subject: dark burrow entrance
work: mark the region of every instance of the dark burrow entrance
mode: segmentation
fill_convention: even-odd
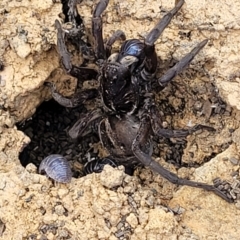
[[[31,140],[28,146],[21,152],[19,157],[22,165],[25,166],[30,163],[34,164],[38,167],[41,161],[50,154],[60,154],[66,157],[66,159],[70,161],[75,177],[81,175],[81,164],[97,157],[97,152],[93,148],[93,143],[99,142],[96,133],[90,134],[79,141],[73,140],[68,136],[67,131],[79,118],[81,113],[87,111],[82,107],[72,109],[68,109],[60,105],[53,100],[50,100],[42,103],[38,108],[30,120],[24,122],[24,124],[18,125],[18,129],[24,132]]]

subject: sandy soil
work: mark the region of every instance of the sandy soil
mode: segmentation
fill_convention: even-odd
[[[102,173],[89,175],[83,178],[75,179],[68,185],[54,184],[45,177],[36,173],[36,167],[32,165],[22,167],[18,158],[19,153],[30,140],[16,128],[15,123],[29,119],[41,102],[49,98],[49,92],[42,83],[49,78],[61,85],[61,79],[66,76],[59,66],[59,60],[56,48],[56,33],[54,27],[54,22],[61,12],[61,4],[50,0],[40,1],[12,1],[2,0],[0,4],[1,17],[0,22],[0,57],[4,64],[4,71],[0,72],[0,235],[0,239],[170,239],[239,239],[240,231],[238,224],[240,213],[240,201],[230,204],[211,193],[187,187],[177,187],[147,169],[141,169],[137,176],[131,177],[124,174],[123,170],[106,167]],[[240,3],[233,0],[206,1],[186,0],[184,6],[156,43],[156,49],[163,65],[159,68],[165,70],[172,59],[178,60],[199,42],[208,37],[209,42],[182,76],[175,79],[176,84],[185,84],[185,89],[196,89],[197,97],[183,92],[180,98],[172,97],[172,102],[187,96],[187,108],[170,122],[173,126],[180,128],[192,123],[212,124],[218,131],[214,134],[203,134],[191,136],[183,157],[186,163],[194,157],[200,164],[204,156],[211,156],[214,151],[217,155],[197,169],[179,169],[178,174],[196,180],[211,183],[214,178],[219,177],[233,184],[239,183],[239,146],[240,74],[240,16]],[[109,4],[103,18],[106,38],[116,29],[122,29],[129,38],[143,36],[153,27],[155,22],[174,6],[174,1],[136,0],[121,1],[115,0]],[[196,114],[193,110],[197,101],[208,106],[209,100],[218,95],[227,103],[228,111],[210,117],[207,106],[205,112]],[[96,1],[85,0],[79,7],[79,13],[83,15],[86,26],[90,29],[91,11]],[[163,165],[174,170],[173,166],[159,159]],[[167,92],[169,88],[165,88],[163,95],[171,97]],[[210,109],[218,107],[211,102]],[[174,106],[179,106],[177,101]]]

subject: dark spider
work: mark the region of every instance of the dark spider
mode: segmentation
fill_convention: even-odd
[[[66,107],[74,107],[82,103],[86,100],[94,98],[99,93],[102,99],[103,109],[96,109],[88,113],[82,118],[77,121],[69,131],[69,136],[75,139],[83,135],[87,128],[91,125],[97,123],[99,136],[103,146],[110,152],[110,159],[114,159],[119,165],[121,164],[127,167],[134,167],[140,164],[149,167],[174,184],[183,185],[200,188],[213,192],[227,201],[232,202],[227,196],[213,185],[188,180],[180,178],[175,174],[165,169],[158,163],[151,158],[152,152],[152,146],[151,139],[153,135],[169,138],[178,138],[185,137],[194,132],[201,129],[210,131],[214,128],[202,125],[196,125],[190,129],[172,130],[163,128],[161,117],[154,101],[154,92],[156,92],[154,85],[158,84],[159,89],[163,89],[166,85],[188,65],[203,47],[207,44],[207,40],[200,42],[191,52],[186,55],[174,66],[167,71],[161,78],[157,79],[156,74],[158,62],[154,44],[173,17],[177,13],[184,3],[184,0],[180,0],[173,9],[166,14],[147,35],[144,42],[137,39],[126,40],[125,34],[122,31],[118,30],[104,43],[102,32],[102,20],[101,15],[108,5],[109,0],[100,0],[93,12],[92,25],[92,32],[94,39],[94,48],[95,56],[99,69],[98,73],[92,69],[75,66],[71,64],[70,55],[67,50],[64,42],[63,33],[60,23],[56,20],[56,25],[58,32],[58,47],[63,65],[67,72],[72,75],[83,81],[96,75],[100,85],[99,92],[95,89],[85,90],[77,94],[71,99],[64,97],[58,93],[53,83],[45,83],[50,87],[53,98],[60,104]],[[119,52],[111,54],[112,46],[116,40],[124,40]],[[94,166],[90,167],[94,172]]]

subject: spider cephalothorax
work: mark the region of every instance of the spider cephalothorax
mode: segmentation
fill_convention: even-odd
[[[125,34],[121,30],[117,30],[110,38],[104,42],[102,32],[102,20],[101,15],[108,5],[109,0],[100,0],[93,12],[92,25],[92,32],[94,40],[94,47],[95,59],[98,64],[99,71],[84,67],[78,67],[71,64],[69,54],[66,48],[63,36],[63,31],[60,23],[56,20],[56,26],[58,30],[58,47],[61,57],[63,65],[69,74],[84,80],[94,76],[99,80],[100,89],[95,89],[83,90],[70,99],[66,98],[59,94],[53,84],[48,83],[52,93],[53,98],[65,107],[74,107],[79,104],[83,104],[86,100],[91,99],[100,95],[102,102],[102,108],[90,111],[75,123],[69,132],[70,137],[74,138],[81,137],[91,124],[97,125],[99,137],[103,145],[110,153],[110,159],[114,159],[118,165],[122,164],[128,167],[134,167],[139,164],[147,166],[175,184],[184,185],[201,188],[213,192],[228,201],[230,201],[225,194],[218,189],[211,185],[180,178],[175,174],[165,169],[151,157],[152,153],[152,136],[156,135],[161,137],[174,138],[185,137],[201,128],[210,131],[214,128],[198,124],[188,129],[173,130],[162,127],[162,119],[154,99],[154,95],[158,90],[152,86],[158,84],[160,90],[163,88],[178,74],[188,65],[203,47],[207,44],[207,40],[203,40],[174,66],[167,71],[161,78],[156,78],[157,64],[157,57],[154,44],[173,17],[177,13],[184,3],[184,0],[180,0],[172,10],[165,15],[147,35],[144,41],[136,39],[126,40]],[[122,40],[124,41],[118,53],[111,53],[112,45],[117,40]],[[96,162],[96,169],[103,164],[110,161],[104,161],[100,163]],[[87,172],[95,170],[95,165],[92,165]],[[69,12],[76,12],[72,10]]]

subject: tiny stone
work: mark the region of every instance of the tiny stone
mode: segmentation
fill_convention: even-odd
[[[240,189],[239,188],[237,189],[233,189],[233,192],[237,194],[240,194]]]
[[[229,199],[232,199],[232,195],[231,197],[230,193],[228,193],[226,194]]]
[[[68,154],[69,155],[72,151],[72,149],[68,149],[66,152],[66,154]]]
[[[57,207],[56,205],[54,209],[56,214],[60,216],[63,215],[64,215],[65,211],[65,210],[62,205],[57,205]]]
[[[26,170],[30,173],[36,173],[37,171],[37,167],[32,163],[31,163],[26,166]]]
[[[224,190],[228,190],[230,188],[230,184],[225,184],[224,189]]]
[[[201,109],[203,105],[201,101],[196,101],[194,105],[195,110],[200,110]]]
[[[236,171],[235,171],[231,173],[231,176],[234,177],[239,175],[240,174]]]
[[[236,199],[236,195],[235,194],[232,190],[229,192],[232,198],[235,199]]]
[[[1,180],[0,183],[0,190],[4,190],[4,189],[6,186],[6,181],[4,180],[5,181]]]
[[[234,189],[239,188],[240,184],[240,182],[236,180],[231,184],[231,188],[232,188]]]
[[[68,144],[65,140],[64,142],[61,142],[61,147],[63,148]]]
[[[34,151],[36,151],[39,147],[40,146],[36,146],[33,150]]]
[[[154,196],[149,196],[145,201],[148,206],[154,206],[155,200]]]
[[[236,208],[239,209],[240,209],[240,201],[238,199],[237,202],[235,204]]]
[[[118,239],[119,238],[124,235],[124,232],[122,231],[115,233],[115,235]]]
[[[48,238],[49,239],[54,239],[54,235],[51,231],[50,234],[49,232],[47,236]]]
[[[111,188],[116,187],[122,185],[125,174],[123,170],[123,168],[119,167],[118,168],[114,168],[109,165],[105,165],[103,170],[100,175],[100,180],[102,185],[110,189]]]
[[[239,160],[234,157],[232,157],[229,159],[232,164],[234,165],[238,165],[239,164]]]
[[[213,184],[217,187],[221,184],[221,180],[218,176],[218,178],[213,179]]]
[[[43,216],[46,212],[46,211],[41,205],[40,210],[40,211]]]
[[[50,141],[48,142],[55,143],[55,139],[52,137],[51,136],[48,140]]]
[[[60,199],[66,196],[69,192],[69,190],[67,189],[59,189],[58,192],[58,196],[59,194]]]
[[[128,217],[127,216],[126,221],[130,224],[132,228],[136,228],[138,224],[138,220],[136,216],[132,213],[130,213]]]
[[[167,128],[168,127],[168,123],[165,121],[163,121],[162,126],[163,128]]]
[[[183,208],[179,206],[174,208],[171,210],[175,213],[179,214],[179,215],[184,213],[186,210]]]
[[[219,190],[223,190],[224,186],[222,184],[217,187]]]
[[[117,225],[117,229],[121,229],[123,227],[123,223],[122,222],[118,222],[120,223]]]
[[[54,228],[51,229],[52,234],[55,235],[57,234],[57,230],[55,226]]]
[[[48,240],[48,239],[45,235],[41,235],[40,239],[38,240]]]

